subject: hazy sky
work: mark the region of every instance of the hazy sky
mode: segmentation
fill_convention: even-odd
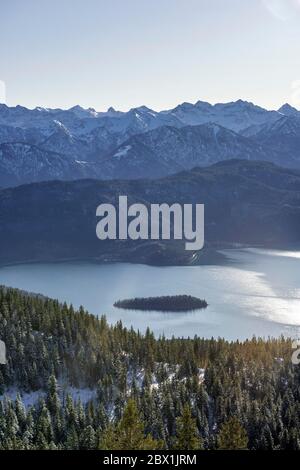
[[[123,110],[143,104],[158,110],[170,108],[183,101],[195,102],[200,99],[214,103],[236,100],[242,98],[270,108],[276,108],[288,101],[300,108],[300,0],[14,0],[0,0],[0,80],[5,81],[7,105],[21,104],[30,107],[40,106],[68,108],[76,104],[103,110],[110,106]],[[0,101],[4,91],[4,85],[0,83]]]

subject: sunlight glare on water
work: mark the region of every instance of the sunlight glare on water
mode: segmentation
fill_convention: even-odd
[[[243,250],[226,250],[229,264],[220,266],[158,267],[128,264],[101,265],[87,262],[31,264],[5,267],[0,267],[0,284],[21,288],[29,291],[43,294],[72,304],[76,307],[82,305],[93,314],[98,315],[106,314],[109,322],[114,323],[121,319],[126,326],[144,331],[148,325],[158,335],[163,333],[167,336],[183,336],[224,337],[228,339],[245,339],[254,336],[277,336],[281,334],[294,335],[300,328],[300,272],[299,251],[282,252],[278,250],[245,249]],[[186,313],[145,312],[116,309],[112,304],[117,300],[127,298],[178,294],[188,294],[206,299],[209,305],[207,309]]]

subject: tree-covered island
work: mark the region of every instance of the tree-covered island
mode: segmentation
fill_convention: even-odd
[[[202,299],[188,295],[176,295],[172,296],[161,296],[157,297],[137,298],[128,299],[120,300],[114,303],[114,307],[133,310],[160,311],[169,311],[180,312],[196,310],[206,308],[208,305],[206,301]]]

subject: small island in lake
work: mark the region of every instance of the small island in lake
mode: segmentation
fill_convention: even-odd
[[[114,303],[114,307],[125,309],[136,310],[154,311],[182,312],[196,310],[206,308],[208,305],[206,301],[189,295],[177,295],[173,296],[162,296],[158,297],[138,298],[119,300]]]

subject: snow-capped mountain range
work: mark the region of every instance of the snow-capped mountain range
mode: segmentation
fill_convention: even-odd
[[[10,107],[0,103],[0,187],[53,179],[76,179],[88,177],[101,178],[128,178],[159,177],[197,166],[205,166],[216,162],[234,158],[242,158],[250,160],[267,160],[289,167],[300,167],[300,111],[287,104],[276,111],[270,111],[245,101],[239,100],[235,102],[212,105],[206,102],[182,103],[173,109],[157,112],[143,106],[123,112],[110,108],[105,112],[98,112],[94,109],[75,106],[67,110],[42,108],[28,109],[22,106]]]

